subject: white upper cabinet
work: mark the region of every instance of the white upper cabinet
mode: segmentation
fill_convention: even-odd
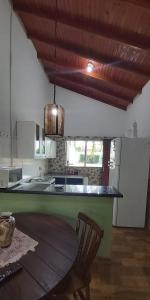
[[[46,157],[49,158],[56,158],[56,141],[54,141],[47,137],[45,137],[45,149]]]
[[[50,139],[49,139],[44,136],[44,130],[40,128],[40,126],[33,121],[18,121],[17,124],[17,157],[20,158],[34,159],[43,158],[51,158],[56,157],[56,142]]]

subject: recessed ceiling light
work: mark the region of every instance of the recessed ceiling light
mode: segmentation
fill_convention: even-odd
[[[87,65],[87,69],[86,67],[87,72],[89,72],[89,73],[93,71],[94,68],[93,63],[89,62]]]

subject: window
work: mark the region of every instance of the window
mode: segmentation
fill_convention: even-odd
[[[103,153],[103,142],[101,141],[85,141],[82,140],[78,141],[67,141],[67,165],[69,166],[88,167],[102,167]]]

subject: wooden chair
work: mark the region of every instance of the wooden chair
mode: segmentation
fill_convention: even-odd
[[[93,220],[83,213],[80,212],[78,215],[78,218],[76,226],[76,232],[79,238],[79,248],[77,258],[74,267],[68,276],[65,283],[62,283],[62,286],[59,287],[55,294],[57,300],[61,299],[62,300],[71,300],[73,299],[90,300],[90,286],[91,276],[90,269],[99,247],[103,236],[103,231]]]

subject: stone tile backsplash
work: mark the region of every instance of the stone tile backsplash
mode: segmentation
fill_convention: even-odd
[[[88,181],[90,185],[100,185],[101,183],[101,178],[102,170],[101,168],[93,167],[74,167],[66,166],[66,141],[67,139],[74,140],[74,139],[79,140],[100,140],[100,138],[96,137],[92,138],[88,137],[64,137],[62,138],[55,138],[56,142],[57,142],[56,157],[55,159],[49,159],[48,164],[48,172],[52,174],[70,174],[76,172],[78,172],[79,175],[83,175],[88,177],[89,181]]]

